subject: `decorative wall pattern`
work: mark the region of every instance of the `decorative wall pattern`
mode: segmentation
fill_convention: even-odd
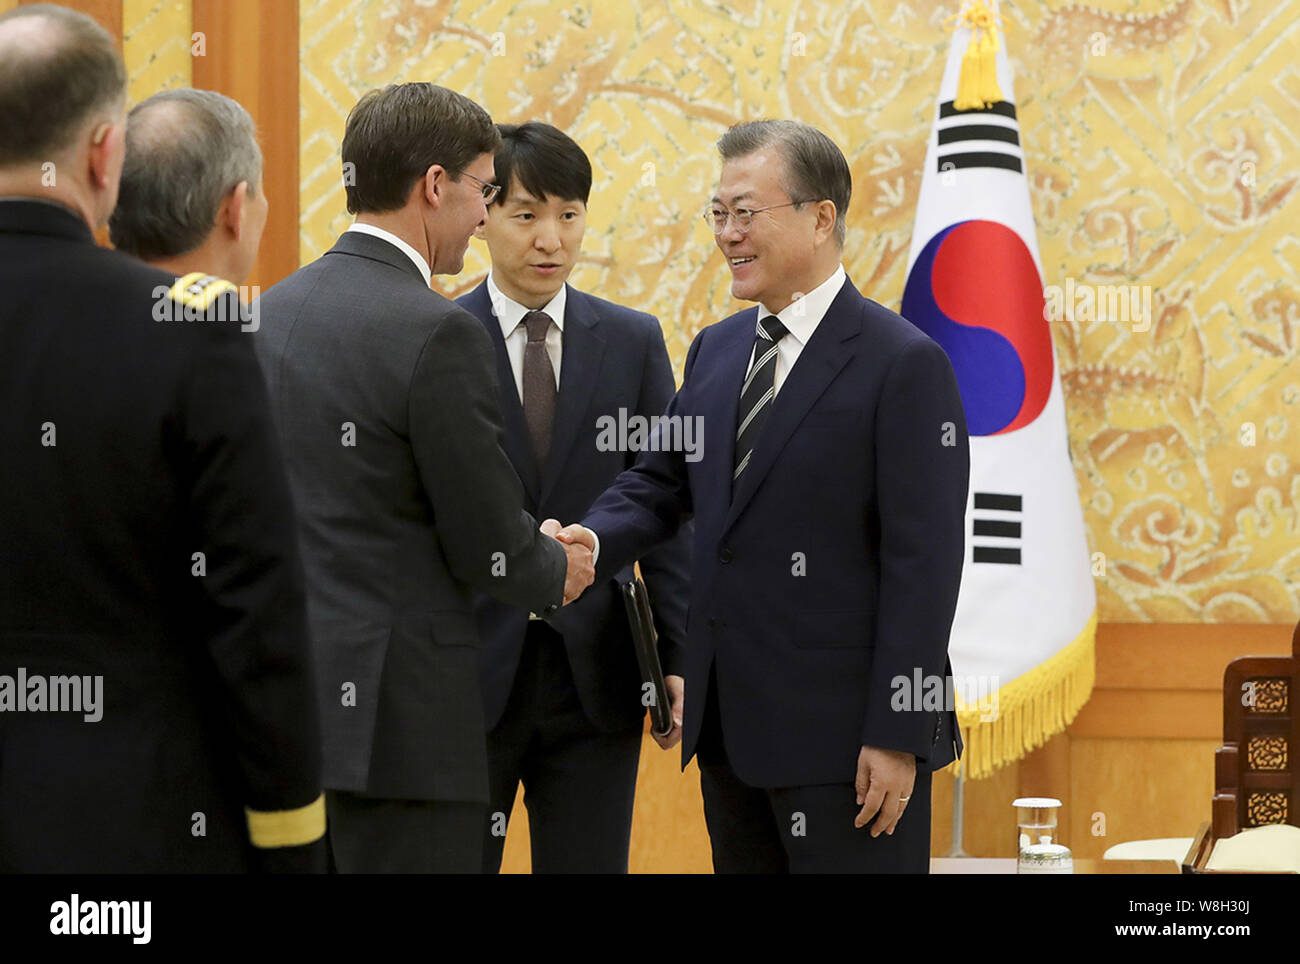
[[[191,5],[189,0],[123,0],[123,54],[128,74],[129,100],[133,105],[159,91],[191,86]]]
[[[1055,320],[1053,332],[1067,400],[1072,451],[1096,564],[1103,621],[1290,622],[1300,616],[1300,247],[1296,234],[1300,173],[1300,0],[1102,0],[1082,6],[1047,0],[1002,0],[1047,285],[1149,285],[1150,323]],[[596,174],[583,261],[572,277],[576,285],[658,314],[679,367],[694,333],[734,309],[727,270],[698,216],[718,174],[714,141],[730,123],[765,116],[790,116],[821,127],[845,150],[855,176],[845,262],[861,291],[894,309],[899,305],[921,166],[948,39],[944,23],[957,4],[915,0],[387,0],[371,3],[301,0],[301,257],[316,258],[348,223],[337,158],[347,111],[363,91],[392,81],[432,80],[478,99],[500,122],[542,118],[567,130],[591,154]],[[442,280],[449,295],[467,290],[486,273],[486,255],[475,246],[460,277]]]

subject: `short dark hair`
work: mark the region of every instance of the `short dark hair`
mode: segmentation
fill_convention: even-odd
[[[506,124],[497,125],[503,145],[497,150],[494,163],[496,180],[502,187],[493,203],[504,203],[513,183],[541,201],[553,195],[563,200],[588,202],[592,181],[592,169],[588,156],[572,138],[552,125],[534,120],[520,125]]]
[[[248,182],[251,195],[255,195],[263,164],[252,118],[238,102],[214,91],[185,88],[157,93],[134,107],[128,115],[125,156],[117,205],[109,220],[110,238],[114,246],[143,259],[177,256],[199,247],[212,230],[223,199],[241,182]]]
[[[488,113],[474,101],[454,91],[426,82],[391,85],[365,94],[349,113],[341,149],[348,212],[355,214],[364,212],[381,213],[403,208],[416,181],[434,164],[442,165],[455,181],[478,156],[494,153],[500,145],[500,137]]]
[[[780,148],[784,161],[783,187],[794,201],[831,199],[836,209],[835,239],[842,249],[845,239],[845,219],[849,205],[852,187],[850,170],[844,155],[831,139],[812,126],[791,120],[759,120],[736,125],[727,130],[718,143],[718,149],[724,161],[746,156],[762,148],[775,144]]]
[[[18,7],[0,16],[0,166],[45,161],[70,146],[79,130],[105,108],[124,105],[126,93],[126,71],[113,38],[93,19],[81,13],[51,4],[35,4]],[[16,21],[29,19],[45,21],[35,36],[3,37]]]

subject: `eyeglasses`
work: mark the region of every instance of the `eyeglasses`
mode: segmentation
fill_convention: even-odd
[[[464,176],[469,178],[481,186],[484,200],[486,204],[491,204],[501,189],[501,185],[486,182],[467,172],[462,172]]]
[[[751,229],[753,215],[765,211],[790,206],[796,206],[808,203],[812,203],[812,199],[792,201],[756,209],[750,209],[740,208],[733,212],[720,205],[713,206],[703,214],[703,218],[715,235],[720,235],[725,229],[729,219],[733,220],[739,233],[746,234]]]

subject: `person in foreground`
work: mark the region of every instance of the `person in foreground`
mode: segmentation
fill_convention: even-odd
[[[213,305],[239,318],[233,292],[208,305],[172,288],[172,275],[95,244],[91,232],[103,226],[117,199],[124,152],[126,74],[112,38],[89,17],[59,7],[31,4],[0,17],[0,286],[0,472],[6,480],[0,522],[0,872],[157,873],[325,869],[325,812],[321,789],[319,730],[301,571],[291,518],[292,508],[263,380],[249,339],[235,325],[208,319]],[[192,321],[173,321],[180,306]]]
[[[484,109],[453,91],[427,83],[407,83],[367,93],[348,116],[342,150],[347,207],[358,218],[328,252],[270,289],[260,300],[257,341],[282,439],[301,535],[321,695],[330,852],[340,872],[479,872],[488,775],[471,590],[548,617],[590,585],[593,559],[585,547],[560,545],[524,511],[521,483],[501,446],[502,427],[492,342],[474,316],[429,289],[432,273],[459,273],[469,239],[495,193],[493,158],[500,137]]]
[[[706,215],[731,271],[733,296],[759,304],[702,330],[688,352],[683,383],[667,414],[703,420],[704,458],[688,462],[680,451],[645,451],[561,538],[600,547],[597,579],[671,535],[686,517],[696,523],[685,679],[683,765],[697,755],[715,869],[719,872],[927,872],[931,773],[960,756],[961,742],[953,709],[928,709],[910,688],[916,674],[941,684],[952,672],[946,653],[962,568],[969,459],[965,419],[955,376],[944,350],[901,317],[860,295],[840,264],[851,188],[849,165],[831,140],[807,124],[777,120],[738,124],[721,137],[722,176]]]

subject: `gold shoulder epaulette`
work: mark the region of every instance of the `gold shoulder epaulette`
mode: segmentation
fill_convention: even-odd
[[[173,300],[200,311],[205,311],[223,294],[238,290],[232,283],[216,276],[193,272],[180,277],[171,288],[169,294]]]

